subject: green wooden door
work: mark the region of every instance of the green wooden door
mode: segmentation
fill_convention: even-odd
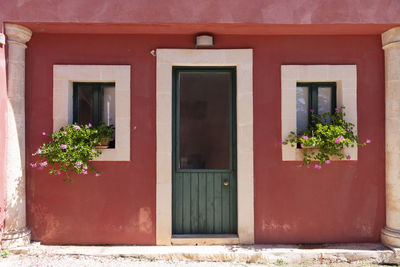
[[[172,211],[173,215],[172,229],[173,235],[188,234],[237,234],[237,209],[236,140],[236,67],[173,67],[173,174],[173,193],[172,197],[173,201]]]

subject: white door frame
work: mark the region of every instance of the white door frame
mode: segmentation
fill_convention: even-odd
[[[254,189],[253,178],[254,174],[253,167],[253,69],[253,49],[157,49],[156,55],[157,59],[156,96],[156,132],[157,137],[156,160],[157,167],[156,180],[156,245],[171,245],[172,231],[172,66],[235,66],[237,70],[237,154],[237,176],[238,238],[240,244],[254,244]],[[231,239],[227,238],[226,243],[230,243]],[[225,243],[223,239],[217,243]]]

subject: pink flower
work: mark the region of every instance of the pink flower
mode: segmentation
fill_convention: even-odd
[[[87,170],[88,167],[85,165],[84,165],[81,167],[85,170]]]
[[[39,148],[34,155],[39,154],[43,153],[41,152],[43,151]]]
[[[46,132],[42,132],[42,135],[45,136],[46,134]]]
[[[81,166],[82,164],[83,163],[79,161],[74,164],[77,166]]]
[[[306,165],[306,168],[310,168],[310,165]]]
[[[91,122],[90,124],[89,122],[88,127],[91,128],[92,126]]]
[[[30,163],[30,165],[32,168],[36,168],[37,167],[37,163]]]
[[[85,175],[89,174],[88,173],[86,170],[82,170],[82,172],[81,173]]]
[[[81,127],[76,125],[72,127],[76,130],[79,130],[80,128]]]
[[[310,112],[313,113],[316,111],[314,109],[310,109]]]
[[[57,175],[61,175],[61,171],[59,169],[57,172]]]
[[[79,146],[74,146],[74,149],[77,149],[78,147]]]
[[[334,141],[339,144],[340,143],[345,140],[345,138],[341,136],[337,137],[338,138]]]
[[[95,174],[96,177],[100,176],[102,176],[98,173]]]
[[[322,167],[320,164],[315,164],[314,168],[320,170]]]
[[[67,134],[67,132],[65,131],[63,131],[63,134]]]
[[[325,163],[326,164],[330,164],[332,162],[330,160],[326,160]]]
[[[282,145],[286,143],[283,141],[280,141],[277,143]]]
[[[91,152],[95,153],[98,152],[94,149],[92,149]]]
[[[371,141],[372,140],[368,139],[366,141],[367,144],[371,143]]]
[[[300,147],[303,148],[305,146],[302,144],[300,144]]]
[[[45,161],[38,164],[42,167],[46,167],[48,165],[47,161]]]
[[[41,170],[45,169],[43,168],[45,167],[40,166],[36,169]]]
[[[67,145],[63,144],[59,146],[61,147],[59,148],[63,149],[67,149]]]
[[[346,158],[347,158],[348,161],[349,159],[350,161],[351,157],[349,154]]]
[[[335,108],[336,113],[337,112],[341,112],[343,110],[340,108]]]
[[[308,140],[308,136],[304,136],[304,134],[301,138],[304,140]]]

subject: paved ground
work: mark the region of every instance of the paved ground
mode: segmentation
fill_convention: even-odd
[[[152,267],[166,266],[167,267],[220,267],[242,267],[246,266],[250,267],[261,266],[294,266],[298,267],[315,266],[330,266],[339,267],[362,266],[369,267],[388,266],[386,265],[378,265],[365,262],[360,262],[348,264],[349,263],[326,264],[314,263],[292,264],[285,263],[284,261],[279,261],[270,264],[235,262],[214,262],[176,261],[154,260],[142,259],[131,257],[91,256],[69,255],[27,255],[21,254],[19,255],[11,254],[5,258],[0,258],[0,267],[18,266],[35,267],[61,267],[84,266],[90,267],[93,266],[108,266],[112,267],[115,266],[122,267],[129,266]]]
[[[212,267],[219,266],[320,266],[384,266],[384,264],[393,264],[400,263],[400,251],[390,249],[380,244],[346,244],[324,245],[276,245],[228,246],[48,246],[34,243],[26,247],[12,249],[0,252],[0,266],[76,266],[146,266],[150,267],[161,266],[208,266]]]

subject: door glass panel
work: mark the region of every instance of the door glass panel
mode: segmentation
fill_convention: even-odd
[[[229,154],[230,150],[229,125],[230,108],[229,103],[230,82],[231,78],[229,72],[179,72],[179,86],[180,101],[179,106],[180,110],[179,117],[179,164],[181,169],[230,169],[230,159]]]
[[[296,96],[297,101],[296,104],[297,120],[296,118],[297,124],[297,134],[300,135],[304,133],[308,127],[309,123],[308,121],[309,95],[309,88],[307,87],[297,87]]]

